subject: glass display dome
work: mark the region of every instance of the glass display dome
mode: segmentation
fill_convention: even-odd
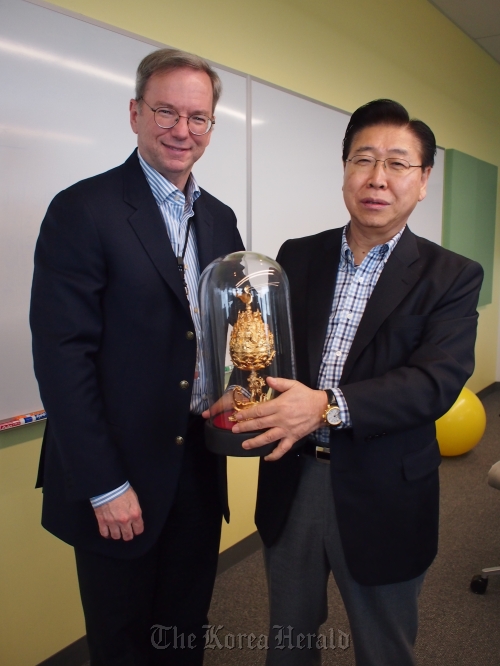
[[[266,384],[266,377],[270,376],[294,379],[296,374],[290,312],[288,279],[278,263],[263,255],[252,252],[237,252],[215,260],[204,271],[200,280],[200,301],[210,414],[206,427],[207,448],[218,454],[236,456],[265,456],[276,447],[276,443],[248,451],[241,447],[242,442],[257,435],[259,431],[241,434],[232,433],[234,414],[258,403],[273,399],[278,394]]]

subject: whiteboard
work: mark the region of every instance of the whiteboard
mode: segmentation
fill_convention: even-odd
[[[135,70],[140,60],[156,47],[145,40],[125,35],[23,0],[0,0],[0,88],[3,94],[0,109],[0,221],[0,420],[42,408],[32,366],[28,313],[35,241],[47,206],[58,191],[83,178],[98,174],[123,162],[135,147],[136,139],[129,126],[128,103],[133,94]],[[225,90],[217,108],[214,135],[205,154],[193,169],[199,184],[234,209],[246,247],[274,257],[283,240],[343,225],[349,219],[342,200],[341,141],[349,115],[253,79],[245,75],[216,66]],[[435,187],[430,197],[420,205],[421,221],[412,218],[412,230],[441,242],[442,162],[441,177],[434,175]],[[308,122],[296,123],[294,117],[306,118]]]
[[[345,225],[350,218],[343,201],[342,190],[343,170],[341,156],[341,144],[349,119],[349,115],[281,90],[253,81],[252,89],[252,249],[275,257],[282,243],[287,239],[316,233],[331,228]]]

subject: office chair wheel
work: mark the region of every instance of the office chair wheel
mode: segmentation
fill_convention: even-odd
[[[477,594],[485,594],[488,584],[488,578],[484,578],[481,574],[474,576],[471,581],[470,586],[471,591]]]

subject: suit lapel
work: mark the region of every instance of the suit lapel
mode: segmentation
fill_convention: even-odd
[[[125,163],[124,188],[124,200],[135,209],[128,220],[156,268],[180,301],[189,314],[189,305],[186,297],[183,283],[178,269],[177,263],[163,218],[142,170],[135,151]]]
[[[311,263],[308,280],[307,295],[307,338],[309,366],[311,385],[315,385],[319,372],[328,323],[331,310],[340,258],[342,235],[342,228],[332,230],[328,240],[311,259]]]
[[[344,366],[340,384],[346,383],[349,375],[357,359],[387,318],[405,297],[420,277],[419,273],[409,266],[418,259],[419,254],[414,234],[407,227],[384,268],[368,302],[354,338],[353,342]]]
[[[198,256],[200,271],[200,275],[209,263],[215,259],[214,254],[214,220],[212,215],[205,204],[204,192],[201,190],[202,193],[194,204],[193,209],[195,214],[194,219],[194,225],[196,236],[196,240]]]

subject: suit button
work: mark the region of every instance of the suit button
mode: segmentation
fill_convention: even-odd
[[[177,445],[183,445],[184,443],[184,438],[181,436],[177,436],[175,439],[176,446]]]
[[[195,335],[193,331],[187,331],[186,333],[186,337],[188,340],[192,340],[194,339]]]
[[[180,388],[183,389],[188,389],[189,387],[189,382],[185,380],[182,380],[179,384]]]

